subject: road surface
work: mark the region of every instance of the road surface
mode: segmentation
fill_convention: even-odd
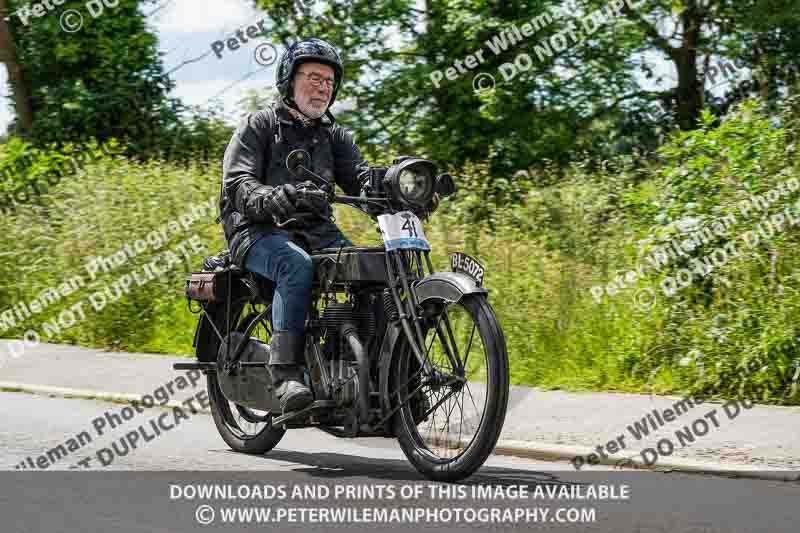
[[[155,407],[122,419],[125,404],[2,392],[0,398],[3,428],[0,434],[0,460],[7,471],[0,473],[0,514],[12,527],[3,531],[102,531],[161,532],[257,529],[311,531],[360,527],[368,531],[379,530],[485,531],[494,530],[684,532],[698,533],[764,531],[798,531],[800,486],[796,483],[652,472],[634,472],[598,467],[577,474],[568,462],[542,462],[522,458],[493,456],[479,472],[459,486],[426,482],[408,463],[395,441],[388,439],[341,440],[316,430],[290,430],[275,450],[261,457],[232,453],[217,434],[210,415],[188,411],[185,418],[175,419],[173,410]],[[282,501],[242,498],[242,487],[327,488],[328,493],[292,501],[288,493]],[[172,429],[136,442],[136,447],[124,446],[126,435],[162,414],[162,423]],[[395,486],[394,498],[354,495],[332,498],[336,488],[347,485],[363,491],[364,487]],[[229,496],[200,501],[184,490],[214,483]],[[364,506],[398,514],[349,515],[289,514],[313,507],[326,508],[331,512],[366,512]],[[590,486],[611,488],[606,497],[580,498],[580,492]],[[243,505],[269,511],[273,515],[230,515]],[[29,464],[41,461],[49,473],[32,475]],[[405,490],[420,490],[406,500],[398,497]],[[408,520],[417,509],[416,522],[401,521],[403,509]],[[553,498],[533,498],[551,489]],[[495,487],[481,496],[478,487]],[[111,428],[118,413],[122,422]],[[396,515],[398,522],[383,523]]]

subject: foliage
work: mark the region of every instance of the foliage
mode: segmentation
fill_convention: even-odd
[[[58,10],[30,20],[27,26],[16,16],[10,17],[9,23],[25,78],[31,89],[34,124],[31,139],[37,144],[81,142],[92,136],[102,143],[109,138],[153,139],[176,120],[175,103],[165,98],[173,83],[164,75],[155,37],[147,27],[145,17],[140,8],[153,3],[152,0],[122,0],[114,7],[106,7],[103,14],[95,18],[88,15],[83,1],[69,0],[61,5]],[[84,24],[80,31],[68,33],[61,28],[59,14],[67,9],[74,9],[83,14]],[[14,10],[29,2],[20,0],[10,1],[10,11]]]
[[[459,250],[473,255],[485,265],[489,298],[501,321],[508,344],[513,383],[560,388],[695,393],[729,397],[750,394],[765,402],[800,403],[800,348],[794,319],[800,309],[800,232],[791,227],[711,272],[708,283],[696,282],[669,299],[660,290],[660,284],[677,264],[651,274],[597,302],[593,292],[635,268],[676,221],[687,216],[719,216],[720,209],[736,205],[744,192],[763,192],[797,174],[798,156],[785,131],[772,125],[752,102],[725,119],[721,125],[674,136],[662,152],[664,163],[642,163],[626,157],[608,161],[599,169],[587,164],[573,164],[555,184],[534,176],[523,193],[511,188],[501,194],[522,194],[519,205],[494,204],[482,220],[465,223],[465,214],[474,208],[480,189],[473,189],[487,165],[475,163],[456,176],[462,193],[444,201],[425,229],[433,248],[433,265],[446,270],[448,253]],[[1,236],[6,261],[0,262],[0,279],[13,280],[0,287],[0,308],[30,298],[55,281],[83,272],[88,258],[108,254],[178,216],[188,204],[216,196],[215,170],[202,166],[187,169],[152,161],[144,164],[103,157],[89,166],[83,181],[63,181],[53,193],[52,204],[7,218]],[[189,314],[181,290],[183,272],[173,271],[153,281],[64,333],[58,340],[118,349],[190,354],[195,315]],[[336,207],[338,223],[357,244],[374,245],[380,240],[371,221],[350,208]],[[207,249],[184,265],[185,272],[199,266],[200,256],[223,247],[220,228],[210,222],[213,214],[195,225]],[[149,252],[83,290],[82,297],[150,259]],[[40,317],[50,321],[75,300],[68,300]],[[90,206],[77,199],[89,187],[98,200]],[[797,106],[786,105],[786,123],[796,124]],[[642,306],[642,296],[649,288],[655,296],[651,306]]]
[[[542,168],[542,160],[561,164],[581,160],[585,150],[595,157],[651,152],[674,125],[693,130],[704,101],[705,70],[719,61],[735,61],[744,67],[764,68],[777,96],[792,88],[788,73],[799,64],[798,0],[727,2],[642,0],[621,14],[610,10],[608,0],[576,0],[565,4],[551,0],[517,0],[501,3],[480,1],[442,0],[432,2],[339,0],[315,3],[307,10],[291,0],[255,0],[255,4],[267,13],[270,33],[282,45],[311,34],[329,40],[342,50],[347,75],[341,100],[349,103],[339,119],[358,132],[372,158],[385,154],[414,152],[459,168],[469,161],[487,161],[492,178],[508,176],[521,169]],[[493,75],[497,81],[496,90],[476,95],[472,80],[479,72]],[[538,30],[510,45],[509,35],[529,22]],[[484,61],[469,70],[466,58],[482,49]],[[501,38],[507,43],[495,55],[486,42]],[[585,16],[596,14],[600,23],[589,33]],[[559,33],[568,45],[550,55],[544,49],[554,50]],[[518,73],[507,78],[501,74],[501,64],[507,73],[515,61]],[[454,69],[455,79],[444,76],[447,68]],[[756,43],[765,54],[751,53]],[[577,26],[572,38],[569,23]],[[436,84],[430,76],[442,74]]]
[[[152,151],[141,154],[143,158],[158,158],[190,164],[191,161],[201,161],[208,164],[219,165],[224,155],[225,150],[235,128],[225,121],[217,109],[205,110],[197,108],[185,109],[181,106],[183,110],[183,118],[174,124],[166,131],[161,139],[153,139],[154,143]]]
[[[740,236],[784,209],[783,200],[749,218],[741,212],[742,202],[799,176],[800,104],[788,78],[774,68],[797,62],[796,10],[777,15],[769,1],[708,3],[706,33],[699,34],[694,68],[710,58],[734,57],[769,74],[773,84],[759,102],[741,102],[742,94],[692,117],[691,127],[672,128],[682,121],[677,88],[642,90],[643,79],[662,85],[649,54],[660,47],[641,22],[629,16],[602,26],[593,36],[545,62],[534,59],[530,69],[490,93],[474,94],[471,73],[434,85],[429,76],[478,49],[489,38],[557,4],[548,0],[493,3],[452,0],[425,3],[402,1],[316,3],[303,11],[291,0],[257,0],[272,20],[270,34],[285,45],[299,33],[327,38],[343,49],[347,81],[341,96],[347,108],[338,118],[356,132],[372,163],[385,163],[393,154],[416,153],[449,166],[460,188],[457,197],[446,199],[425,229],[434,249],[434,264],[446,269],[448,253],[459,249],[477,257],[487,268],[486,284],[508,341],[513,383],[558,387],[724,395],[757,394],[762,401],[800,403],[800,353],[794,320],[800,307],[800,260],[797,227],[787,227],[745,247]],[[61,180],[30,207],[3,217],[0,240],[0,312],[76,275],[86,278],[89,260],[111,254],[177,219],[193,204],[217,200],[220,158],[232,131],[216,110],[187,110],[166,96],[172,84],[162,73],[152,37],[145,29],[137,0],[120,0],[119,16],[95,18],[80,35],[61,35],[56,16],[38,18],[30,27],[12,26],[34,96],[36,123],[32,138],[7,137],[0,153],[0,195],[60,172],[78,153],[88,154],[73,178]],[[214,208],[185,235],[173,235],[158,247],[166,250],[195,232],[207,246],[163,275],[102,308],[50,340],[116,349],[190,354],[194,322],[181,291],[184,273],[198,267],[201,256],[224,247]],[[153,259],[149,250],[97,278],[4,336],[21,336],[25,328],[62,320],[67,309]],[[729,232],[628,282],[625,276],[665,246],[734,212]],[[642,0],[640,10],[648,21],[690,22],[698,17],[697,1]],[[697,268],[692,261],[734,242],[741,253],[716,265],[670,296],[664,292],[664,280]],[[524,42],[497,56],[488,51],[480,71],[497,73],[501,65],[564,28],[565,20],[554,20]],[[344,208],[336,208],[340,226],[359,244],[379,243],[372,221]],[[573,13],[587,13],[606,4],[599,0],[580,0]],[[240,103],[251,110],[262,105],[264,96],[253,92]],[[747,55],[755,41],[764,53]],[[753,15],[768,12],[767,26]]]
[[[78,277],[84,281],[78,290],[68,293],[14,330],[3,332],[3,336],[21,335],[27,327],[36,330],[43,341],[63,342],[136,351],[142,349],[161,326],[176,333],[175,339],[191,345],[191,318],[168,314],[173,303],[183,302],[181,287],[186,272],[196,268],[208,250],[190,251],[185,255],[175,251],[178,244],[194,234],[216,252],[221,246],[221,233],[214,223],[219,183],[214,169],[194,162],[185,168],[154,159],[139,164],[120,155],[95,154],[76,179],[62,180],[43,200],[42,204],[18,210],[3,218],[0,239],[1,260],[0,309],[21,301],[29,302],[48,288],[58,288],[65,281]],[[140,279],[145,280],[145,265],[170,249],[180,257],[182,263],[167,270],[164,257],[156,264],[164,273],[141,285],[133,283],[127,292],[95,310],[90,299],[127,275],[138,272]],[[69,310],[81,301],[86,318],[52,338],[45,334],[44,324],[63,324],[69,321]],[[90,273],[92,258],[109,257],[127,248],[135,253],[126,252],[124,264],[101,267]],[[202,203],[206,209],[187,230],[177,224],[183,216]],[[157,239],[153,232],[167,228],[170,223],[176,227]],[[145,251],[134,247],[137,239],[147,243]],[[91,201],[86,201],[87,191],[91,191]]]
[[[188,109],[176,99],[168,96],[175,83],[164,72],[155,36],[147,26],[145,12],[154,0],[122,0],[113,7],[106,7],[101,15],[95,18],[86,13],[85,2],[69,0],[52,13],[32,18],[26,26],[15,16],[10,17],[10,25],[26,81],[31,88],[34,122],[28,140],[38,147],[69,143],[85,143],[91,138],[102,144],[113,138],[120,140],[128,154],[143,159],[160,156],[182,161],[198,157],[207,161],[220,159],[232,131],[213,109]],[[59,14],[72,8],[83,14],[84,25],[80,31],[68,33],[61,29]],[[29,2],[16,0],[10,3],[12,9]],[[24,134],[15,123],[10,131],[19,135]]]

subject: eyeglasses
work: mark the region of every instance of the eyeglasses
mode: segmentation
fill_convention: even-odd
[[[324,81],[328,88],[333,88],[335,82],[334,78],[324,77],[316,73],[309,73],[298,71],[298,74],[303,74],[313,86],[317,87],[321,86]]]

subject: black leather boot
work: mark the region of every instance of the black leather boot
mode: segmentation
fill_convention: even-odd
[[[305,363],[304,351],[305,347],[305,336],[292,333],[285,330],[278,330],[273,332],[270,347],[270,370],[276,395],[280,403],[283,414],[304,408],[314,401],[312,392],[303,382],[303,375],[302,368]]]

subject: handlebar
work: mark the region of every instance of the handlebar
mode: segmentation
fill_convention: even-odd
[[[333,184],[315,173],[302,164],[298,165],[294,171],[292,171],[287,157],[287,166],[293,174],[312,178],[310,181],[318,186],[322,185],[323,189],[316,190],[302,189],[297,191],[298,197],[315,198],[326,200],[330,203],[340,203],[352,206],[363,210],[363,205],[370,204],[384,208],[388,207],[389,197],[372,197],[366,198],[359,196],[346,196],[336,195]]]
[[[386,201],[386,197],[374,197],[366,198],[359,196],[352,196],[331,194],[330,196],[326,191],[318,190],[302,189],[297,191],[297,196],[300,197],[304,196],[308,198],[316,198],[329,201],[331,203],[353,204],[376,203],[384,205]]]
[[[324,191],[318,191],[303,189],[296,191],[298,197],[315,198],[326,200],[329,199],[329,195]]]

